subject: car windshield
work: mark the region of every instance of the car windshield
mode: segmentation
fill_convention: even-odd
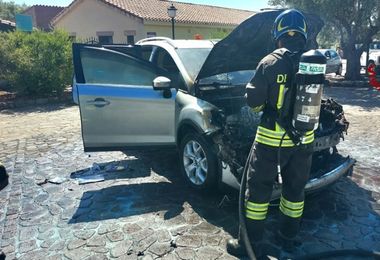
[[[216,84],[225,85],[236,85],[247,84],[252,78],[255,72],[255,70],[242,70],[244,71],[239,71],[224,73],[205,78],[200,80],[199,83],[201,85],[218,85]]]
[[[176,50],[179,56],[189,75],[192,79],[193,80],[195,80],[195,78],[198,74],[200,70],[211,50],[211,48],[179,48]]]

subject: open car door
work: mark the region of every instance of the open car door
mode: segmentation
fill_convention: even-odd
[[[73,56],[77,95],[79,99],[83,142],[85,151],[101,151],[122,150],[130,148],[169,146],[175,145],[175,113],[175,103],[176,89],[171,89],[171,95],[164,94],[162,90],[153,90],[153,80],[159,76],[166,76],[163,71],[147,61],[130,54],[105,48],[81,44],[73,44]],[[140,46],[128,48],[141,48]]]

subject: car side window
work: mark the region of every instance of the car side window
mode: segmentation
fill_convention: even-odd
[[[94,49],[83,49],[81,53],[81,58],[84,77],[86,83],[103,84],[127,85],[146,86],[151,86],[154,79],[158,76],[157,69],[140,59],[114,52]]]
[[[151,46],[142,46],[142,51],[141,49],[142,55],[142,59],[149,62],[151,58],[153,47]]]
[[[338,56],[338,54],[334,51],[330,51],[331,57],[332,58],[334,58]]]
[[[187,90],[185,83],[181,74],[175,62],[171,56],[165,49],[161,48],[157,48],[156,52],[155,53],[154,63],[160,68],[167,72],[167,74],[172,83],[172,86],[177,89],[180,89]]]

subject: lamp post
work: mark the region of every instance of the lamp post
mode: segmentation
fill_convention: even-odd
[[[172,25],[172,39],[175,39],[174,22],[174,20],[176,16],[176,12],[177,10],[173,4],[173,2],[169,8],[168,6],[167,13],[168,11],[168,15],[171,19]]]

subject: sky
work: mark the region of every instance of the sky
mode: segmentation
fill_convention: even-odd
[[[186,2],[191,3],[211,5],[222,6],[232,8],[242,9],[249,10],[258,11],[262,8],[269,7],[268,0],[181,0],[178,2]],[[6,0],[3,2],[14,2],[17,4],[22,4],[24,3],[28,5],[32,5],[39,4],[47,5],[66,6],[70,4],[73,0]]]

